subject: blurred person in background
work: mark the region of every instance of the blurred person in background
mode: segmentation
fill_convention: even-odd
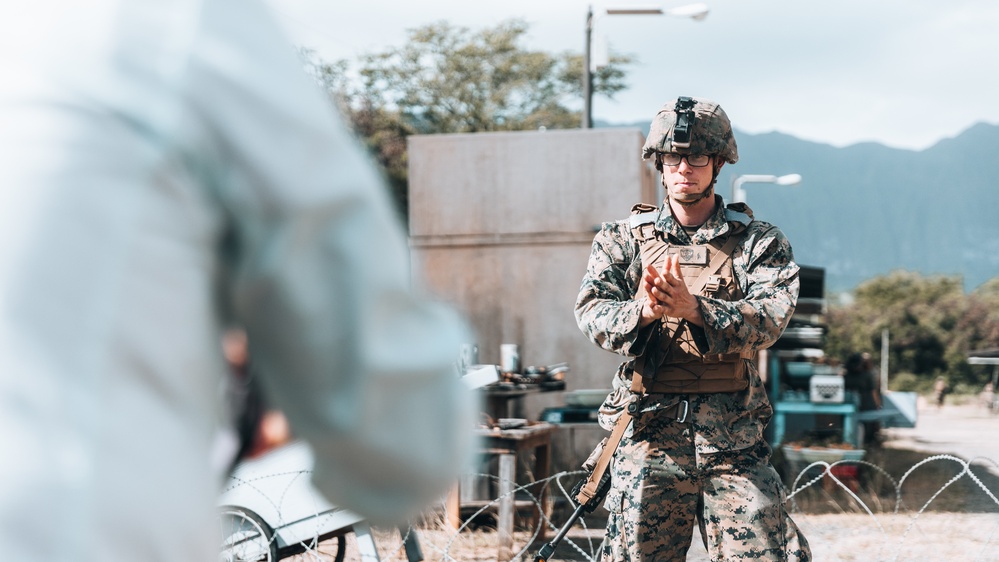
[[[0,7],[0,151],[0,478],[0,551],[10,561],[214,561],[219,543],[214,507],[221,483],[210,461],[214,435],[225,414],[218,388],[227,368],[219,343],[225,326],[244,328],[266,399],[287,415],[295,436],[310,443],[315,455],[314,484],[330,501],[377,522],[400,522],[443,494],[467,461],[476,406],[452,366],[468,328],[456,314],[411,291],[407,244],[377,172],[316,87],[262,5],[253,0],[218,0],[57,2],[43,0]]]
[[[845,389],[857,393],[859,400],[859,411],[864,412],[882,409],[882,398],[880,390],[880,378],[873,366],[873,361],[868,353],[853,353],[845,360],[843,373]],[[862,421],[864,443],[872,442],[877,439],[880,429],[880,423],[876,421]]]
[[[933,385],[934,402],[937,407],[940,408],[944,405],[946,397],[950,393],[950,388],[945,378],[941,376],[938,376]]]
[[[238,327],[226,329],[222,338],[223,355],[229,368],[229,375],[222,380],[222,391],[231,422],[222,425],[213,450],[213,466],[223,474],[231,474],[240,461],[255,458],[291,442],[293,438],[286,416],[280,411],[270,407],[261,390],[251,364],[246,332]]]
[[[995,409],[995,393],[994,384],[990,381],[984,385],[982,390],[979,395],[979,401],[980,405],[989,410]]]

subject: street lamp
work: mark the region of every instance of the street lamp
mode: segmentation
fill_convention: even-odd
[[[705,19],[709,12],[708,6],[703,3],[694,3],[670,9],[664,9],[657,7],[627,7],[607,8],[606,15],[666,15],[677,17],[684,17],[699,21]],[[583,89],[584,107],[582,121],[582,128],[592,128],[592,118],[593,80],[591,66],[591,40],[594,18],[592,5],[589,5],[587,14],[585,30],[584,67]]]
[[[784,186],[791,186],[799,184],[802,179],[801,174],[790,174],[781,176],[769,175],[759,175],[749,174],[735,177],[732,182],[732,193],[731,202],[746,202],[746,195],[742,185],[746,183],[771,183]]]

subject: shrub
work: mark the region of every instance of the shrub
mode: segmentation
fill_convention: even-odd
[[[932,381],[927,381],[912,373],[898,373],[891,376],[889,380],[889,389],[894,391],[926,393],[932,390]]]

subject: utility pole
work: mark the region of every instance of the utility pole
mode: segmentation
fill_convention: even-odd
[[[885,394],[888,390],[888,379],[889,357],[889,332],[888,328],[884,328],[882,331],[880,371],[881,377],[881,392]]]

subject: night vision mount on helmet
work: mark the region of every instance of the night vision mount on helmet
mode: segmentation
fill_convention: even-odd
[[[680,97],[663,106],[652,121],[649,134],[642,150],[643,159],[647,159],[659,153],[702,154],[717,156],[734,165],[738,159],[738,152],[730,121],[726,113],[717,103],[699,98]]]

